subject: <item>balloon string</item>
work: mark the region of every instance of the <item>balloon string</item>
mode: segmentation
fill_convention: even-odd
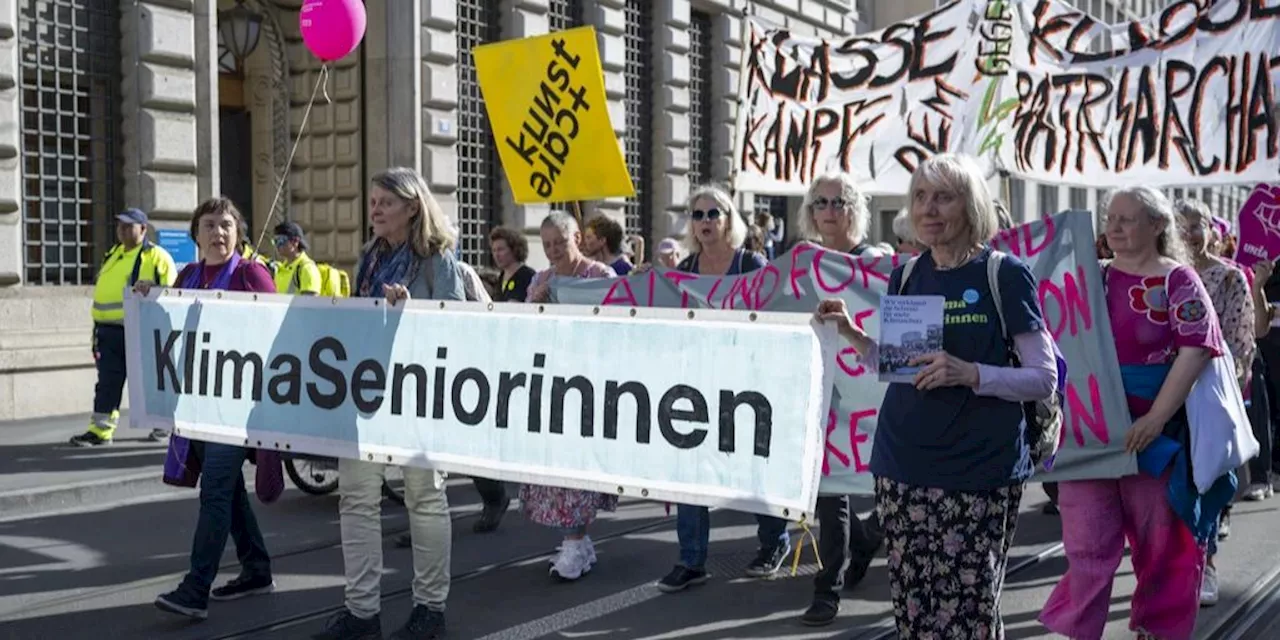
[[[294,159],[304,135],[311,111],[318,93],[325,87],[324,96],[327,103],[331,104],[327,91],[327,81],[329,73],[328,65],[324,64],[321,68],[317,80],[303,114],[299,131],[292,146],[285,169],[275,192],[267,218],[254,249],[261,255],[261,247],[268,229],[272,228],[271,223],[274,217],[277,206],[288,183]]]

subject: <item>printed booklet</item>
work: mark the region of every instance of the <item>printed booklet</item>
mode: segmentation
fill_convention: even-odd
[[[913,366],[909,364],[914,358],[943,350],[943,315],[945,299],[941,296],[885,296],[880,297],[879,381],[884,382],[912,383],[921,366]]]

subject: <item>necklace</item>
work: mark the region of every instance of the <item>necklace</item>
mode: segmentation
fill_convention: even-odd
[[[971,246],[962,253],[954,264],[950,265],[945,265],[935,261],[935,267],[939,270],[952,270],[961,267],[972,259],[978,250]]]

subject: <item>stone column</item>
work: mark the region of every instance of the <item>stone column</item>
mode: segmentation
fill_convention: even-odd
[[[195,49],[194,78],[196,102],[195,119],[198,155],[197,182],[198,197],[201,201],[221,194],[220,177],[220,129],[218,67],[217,0],[195,0],[194,5],[194,45]]]
[[[422,125],[421,121],[422,81],[420,72],[422,44],[419,33],[422,22],[422,6],[416,1],[388,1],[367,3],[368,29],[364,42],[364,95],[366,114],[364,131],[366,147],[366,172],[369,176],[390,166],[406,166],[422,170]]]
[[[626,110],[625,106],[626,86],[624,73],[626,58],[624,0],[584,0],[584,24],[595,26],[604,77],[608,113],[617,138],[617,143],[625,153],[623,134],[626,123]],[[597,213],[609,215],[620,223],[625,221],[625,198],[610,198],[583,204],[584,218]]]
[[[421,59],[421,152],[422,174],[447,215],[454,220],[458,219],[457,189],[459,184],[457,151],[458,95],[457,4],[450,0],[421,0],[421,18],[422,22],[420,51]]]
[[[0,0],[0,288],[21,283],[23,269],[21,212],[22,190],[20,157],[21,153],[20,125],[19,56],[17,35],[18,27],[17,0]]]
[[[711,94],[715,97],[712,109],[711,136],[708,142],[712,148],[711,177],[714,181],[730,182],[734,176],[736,127],[742,46],[743,21],[738,11],[726,11],[711,17],[712,61]],[[740,210],[746,212],[754,210],[754,194],[737,192],[736,203]]]
[[[690,165],[689,148],[691,134],[689,109],[690,105],[689,87],[690,83],[689,32],[691,7],[689,0],[670,0],[655,6],[655,61],[654,88],[656,99],[652,136],[655,153],[653,182],[652,243],[668,235],[684,231],[680,228],[681,214],[690,190],[688,175]]]
[[[502,0],[501,5],[503,39],[515,39],[543,35],[549,32],[549,2],[545,0]],[[550,205],[541,203],[520,205],[515,203],[509,181],[500,167],[498,179],[501,183],[504,224],[513,228],[524,231],[531,236],[530,241],[531,245],[539,247],[538,230],[542,221],[551,211]]]
[[[181,9],[141,0],[122,9],[122,68],[124,175],[126,205],[140,207],[156,220],[188,220],[197,203],[199,195],[199,141],[196,112],[197,84],[195,45],[196,17],[191,8]]]

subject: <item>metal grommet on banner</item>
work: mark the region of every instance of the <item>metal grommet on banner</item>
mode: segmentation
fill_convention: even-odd
[[[372,461],[373,459],[373,454],[369,453],[371,454],[367,454],[367,457],[369,461]]]
[[[756,312],[751,312],[749,315],[749,319],[751,322],[755,322],[758,318],[758,316]]]
[[[644,497],[648,497],[649,493],[650,492],[646,489],[642,489],[641,492],[641,496]]]
[[[285,445],[285,449],[287,450],[291,450],[291,444],[286,442]]]
[[[223,292],[219,291],[215,293],[215,298],[217,299],[221,299],[222,297],[222,293]]]
[[[331,305],[336,306],[338,303],[338,298],[334,297],[331,297]]]
[[[487,306],[487,310],[492,311],[493,311],[495,307],[494,303],[490,302]]]
[[[687,314],[687,318],[690,319],[694,319],[695,317],[695,313],[693,310],[689,310]]]
[[[445,309],[446,305],[446,303],[442,301],[440,302],[439,303],[439,308],[441,309]]]
[[[258,440],[260,441],[257,441],[257,446],[260,448],[262,445],[262,441]]]
[[[629,312],[630,317],[634,317],[638,314],[637,309],[633,308],[631,308]]]
[[[278,450],[279,448],[280,450],[280,444],[281,443],[277,442],[274,444],[274,448]]]
[[[258,300],[258,296],[256,293],[252,295],[252,299],[253,301],[257,301]]]
[[[600,312],[600,308],[598,307],[593,307],[593,315],[598,315]]]
[[[375,307],[380,306],[380,300],[375,298],[374,300],[373,298],[373,304]]]
[[[621,495],[625,493],[625,491],[624,487],[620,486],[617,489],[617,493]]]
[[[538,313],[542,314],[545,310],[545,308],[543,305],[539,305],[538,308]]]
[[[247,447],[250,443],[250,440],[246,438],[244,441],[244,445]],[[176,429],[175,432],[176,434]]]
[[[387,462],[390,463],[394,460],[393,459],[392,456],[388,455],[387,458]]]

